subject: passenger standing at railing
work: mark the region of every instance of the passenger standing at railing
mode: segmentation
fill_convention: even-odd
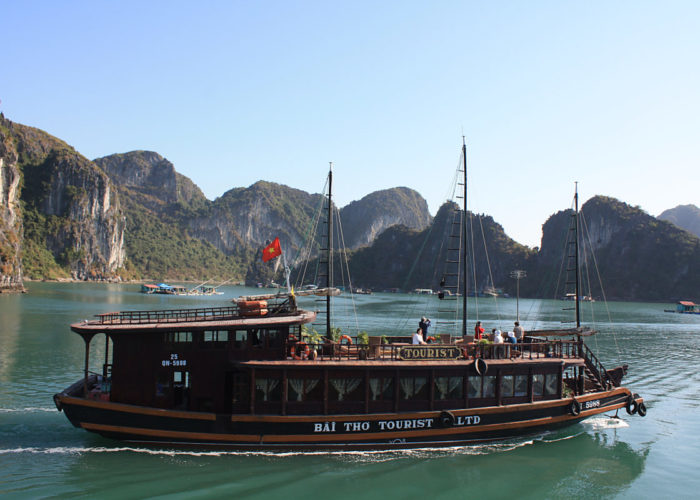
[[[419,326],[420,330],[421,328],[423,339],[427,341],[429,335],[428,334],[428,330],[431,325],[431,320],[424,316],[420,319]]]
[[[517,342],[522,343],[524,340],[524,336],[525,332],[523,327],[521,326],[520,325],[519,321],[515,321],[514,326],[513,332],[517,341]]]
[[[477,321],[474,331],[475,332],[474,339],[476,341],[478,341],[482,339],[483,334],[485,330],[484,329],[481,325],[481,321]]]

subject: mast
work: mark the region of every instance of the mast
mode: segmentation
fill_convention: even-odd
[[[574,225],[575,229],[575,303],[575,307],[576,327],[580,328],[580,294],[579,271],[579,218],[578,195],[577,181],[575,184],[575,211],[574,215],[575,221]]]
[[[463,338],[467,333],[467,274],[468,270],[467,257],[467,199],[467,154],[465,137],[463,135],[463,145],[462,149],[464,177],[463,188],[463,202],[462,225],[461,232],[462,230],[462,256],[463,276],[461,289],[463,303],[462,306],[462,332]]]
[[[332,264],[331,260],[332,250],[332,166],[332,162],[329,162],[328,187],[328,198],[327,221],[327,271],[326,275],[327,281],[327,288],[332,287]],[[326,295],[326,337],[331,339],[331,298],[330,293]]]

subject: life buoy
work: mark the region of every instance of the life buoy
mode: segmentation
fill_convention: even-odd
[[[241,309],[240,311],[240,315],[244,317],[251,317],[264,316],[268,314],[268,309],[263,309],[257,308],[259,309]]]
[[[633,396],[630,395],[627,399],[626,404],[626,410],[629,415],[632,415],[638,412],[638,405],[636,401]]]
[[[426,342],[429,343],[437,341],[435,340],[437,339],[433,336],[429,336],[428,338],[427,336]]]
[[[576,400],[574,399],[569,406],[569,410],[572,415],[574,416],[578,416],[579,415],[581,411],[581,407],[580,403]]]
[[[346,335],[342,335],[339,340],[338,343],[338,344],[342,344],[343,340],[347,340],[348,342],[348,344],[352,344],[353,342],[352,338],[350,336]]]
[[[267,301],[263,300],[252,300],[250,301],[238,301],[237,304],[240,309],[267,309]]]
[[[297,342],[298,340],[298,338],[293,334],[289,334],[288,339],[288,341],[293,342]]]
[[[304,342],[299,342],[292,347],[292,357],[297,360],[303,360],[308,358],[310,350],[309,346]],[[301,352],[299,351],[301,347]]]
[[[642,402],[638,404],[637,412],[641,417],[645,417],[647,413],[647,410],[645,405],[644,402]]]
[[[482,358],[477,358],[474,362],[474,366],[477,374],[481,376],[483,376],[487,373],[488,369],[488,365],[484,359]]]
[[[455,422],[455,418],[453,414],[449,411],[444,410],[440,414],[439,419],[439,423],[441,427],[451,427],[453,426]]]

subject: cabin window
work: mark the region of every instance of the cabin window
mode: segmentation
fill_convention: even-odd
[[[527,396],[528,377],[525,375],[504,375],[501,379],[501,397],[520,397]]]
[[[446,376],[439,376],[435,378],[435,399],[439,400],[458,399],[463,398],[463,378],[455,376],[450,377]]]
[[[362,385],[363,379],[360,377],[349,377],[345,378],[329,378],[330,388],[330,396],[333,400],[340,401],[355,401],[364,400],[364,395],[362,389]]]
[[[173,378],[174,386],[177,387],[190,388],[190,379],[188,370],[184,372],[178,371],[173,371]]]
[[[495,397],[496,376],[483,376],[483,385],[482,394],[484,398],[491,398]]]
[[[514,375],[505,375],[501,377],[501,397],[513,397],[514,379]]]
[[[192,332],[170,332],[165,334],[165,341],[168,343],[173,343],[192,342]]]
[[[281,348],[283,343],[283,338],[282,331],[277,329],[267,329],[268,345],[269,348]]]
[[[245,348],[247,344],[248,334],[248,330],[238,330],[232,333],[234,341],[234,349],[240,349]]]
[[[428,377],[400,377],[400,384],[402,399],[407,400],[415,400],[419,399],[422,400],[427,399],[428,390],[427,385]]]
[[[281,401],[282,397],[281,384],[281,380],[278,378],[256,378],[255,384],[256,386],[256,400],[265,402],[272,401]]]
[[[173,371],[173,408],[183,409],[187,409],[189,405],[190,376],[189,371]]]
[[[228,342],[229,335],[229,331],[203,331],[203,338],[204,342],[210,342],[223,343]]]
[[[558,392],[558,374],[546,374],[545,379],[545,395],[556,395]]]
[[[264,347],[264,340],[259,329],[251,329],[248,334],[250,341],[251,346],[255,348],[260,348]]]
[[[533,396],[543,396],[545,378],[544,374],[533,374]]]
[[[468,376],[468,398],[491,398],[495,397],[496,376],[485,376],[481,377],[477,376]]]
[[[316,401],[321,400],[322,385],[319,378],[288,378],[288,401]]]
[[[482,389],[481,385],[482,381],[482,378],[478,376],[468,376],[468,398],[482,398]]]
[[[371,377],[369,381],[370,395],[372,401],[390,401],[394,399],[394,392],[393,377]]]

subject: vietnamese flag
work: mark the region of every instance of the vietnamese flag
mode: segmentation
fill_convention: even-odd
[[[264,249],[262,257],[263,262],[266,262],[282,254],[279,238],[276,237],[273,242]]]

